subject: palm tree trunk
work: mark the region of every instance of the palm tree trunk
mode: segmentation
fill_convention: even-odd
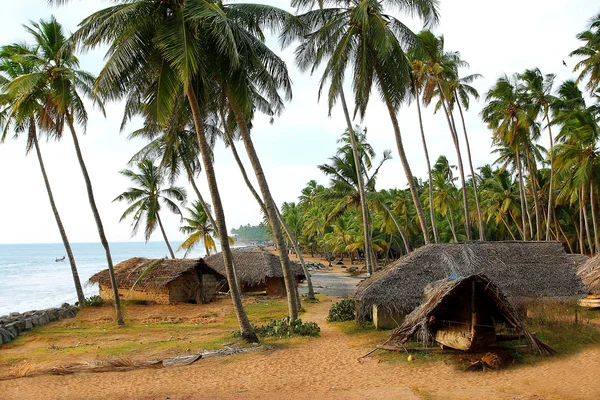
[[[587,207],[584,202],[583,207],[584,222],[586,235],[591,256],[592,255],[594,254],[594,246],[590,232],[589,227],[589,222],[588,218]],[[586,193],[585,186],[583,186],[581,190],[582,199],[586,199],[587,195]]]
[[[221,199],[219,194],[215,172],[210,155],[212,153],[205,135],[204,121],[199,106],[197,98],[193,90],[191,81],[186,89],[186,93],[191,109],[202,158],[206,174],[212,201],[222,249],[226,274],[235,311],[238,322],[240,326],[241,337],[248,342],[258,342],[258,339],[244,309],[240,294],[239,284],[235,274],[232,255],[227,234],[226,224]]]
[[[369,225],[369,215],[366,202],[366,198],[363,177],[363,172],[361,166],[361,161],[354,135],[354,129],[351,122],[348,109],[343,90],[340,90],[340,98],[346,122],[351,144],[357,177],[357,181],[360,200],[362,219],[363,217],[363,232],[365,244],[365,257],[367,272],[369,275],[373,273],[373,261],[371,255],[371,241]]]
[[[112,258],[108,242],[106,238],[102,222],[95,201],[91,182],[81,151],[76,133],[74,127],[71,115],[66,112],[66,117],[72,136],[78,161],[83,175],[87,190],[88,198],[97,228],[101,243],[105,251],[111,284],[113,291],[116,316],[118,325],[124,325],[124,322],[121,310],[118,288],[114,274]]]
[[[280,224],[277,217],[276,206],[272,196],[265,176],[259,159],[250,136],[250,132],[243,114],[235,102],[228,88],[225,91],[232,111],[234,115],[248,155],[256,176],[267,210],[267,214],[278,248],[286,288],[287,292],[289,316],[292,321],[296,320],[298,316],[297,292],[295,277],[292,273],[287,248]]]
[[[38,142],[36,129],[35,127],[33,118],[30,122],[29,132],[30,138],[34,145],[42,174],[51,206],[59,231],[70,264],[76,292],[80,307],[85,306],[85,298],[78,273],[74,256],[63,225],[57,208],[54,199],[46,172]]]
[[[198,200],[202,206],[216,235],[218,235],[218,228],[216,223],[208,206],[200,192],[197,186],[190,166],[188,161],[186,160],[184,156],[180,154],[180,157],[188,175],[188,179],[193,188]]]
[[[382,88],[386,105],[390,116],[394,131],[398,151],[403,168],[406,176],[413,201],[421,228],[425,244],[430,244],[428,226],[420,199],[418,191],[416,187],[414,178],[407,159],[402,140],[401,133],[398,122],[395,109],[387,92]],[[380,81],[379,72],[377,72]]]
[[[474,190],[478,220],[479,238],[481,241],[485,241],[485,233],[484,229],[483,216],[481,208],[477,185],[476,181],[476,177],[472,161],[472,157],[470,149],[470,145],[467,132],[466,130],[466,126],[462,109],[460,102],[458,99],[458,93],[457,95],[457,103],[462,123],[467,152],[469,165],[471,174],[471,178]]]
[[[550,240],[551,211],[553,207],[552,199],[553,195],[554,166],[553,163],[554,156],[553,149],[553,138],[551,130],[549,117],[548,112],[548,108],[549,107],[545,106],[545,117],[546,117],[550,141],[550,176],[548,198],[548,205],[546,225],[546,241]]]
[[[600,250],[600,243],[598,235],[597,209],[596,201],[595,198],[593,182],[590,180],[590,196],[591,210],[593,226],[593,234],[595,246],[595,254],[599,254]]]
[[[511,236],[514,241],[518,241],[512,232],[512,231],[510,227],[505,219],[503,215],[500,214],[501,219]]]
[[[175,259],[175,256],[171,246],[168,239],[165,231],[159,214],[157,212],[157,218],[161,232],[163,236],[165,242],[167,246],[172,259]]]
[[[535,165],[535,161],[532,156],[531,152],[529,150],[527,151],[530,179],[534,200],[535,213],[536,229],[536,240],[540,242],[541,230],[541,216],[542,212],[537,189],[538,185],[537,176],[537,169]]]
[[[401,228],[400,229],[399,223],[391,211],[384,202],[381,202],[381,204],[392,220],[402,239],[405,249],[408,255],[411,251],[409,245],[408,246],[408,241],[404,233]]]
[[[458,243],[458,239],[456,233],[454,221],[453,216],[451,210],[448,214],[449,214],[449,217],[447,216],[450,229],[455,243]]]
[[[526,212],[526,201],[525,197],[523,179],[520,158],[520,152],[518,149],[515,151],[516,161],[516,165],[518,176],[519,184],[519,188],[521,207],[522,220],[523,228],[522,232],[524,241],[528,241],[527,231]]]
[[[467,191],[464,175],[464,170],[460,148],[457,134],[452,121],[453,117],[446,103],[447,102],[446,97],[438,80],[437,86],[441,97],[441,102],[443,106],[453,142],[457,156],[457,162],[459,169],[459,173],[462,187],[463,203],[465,218],[465,229],[467,237],[467,242],[472,240],[470,215]]]
[[[580,248],[580,253],[584,255],[585,253],[584,231],[583,222],[583,207],[582,203],[583,203],[581,192],[582,191],[578,191],[579,201],[579,230],[578,232]]]
[[[521,228],[518,223],[517,220],[513,214],[512,211],[509,210],[509,214],[515,225],[517,229],[523,240],[525,240],[525,236],[524,229],[521,229]]]
[[[433,205],[433,186],[430,159],[428,154],[428,150],[425,137],[420,104],[420,100],[418,87],[414,85],[416,100],[421,137],[427,165],[429,182],[428,183],[429,199],[430,217],[434,236],[434,240],[436,244],[440,243],[439,233],[437,227],[435,216],[435,209]]]

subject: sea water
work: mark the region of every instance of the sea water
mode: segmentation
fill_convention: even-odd
[[[67,256],[63,244],[0,244],[0,316],[13,312],[18,312],[55,307],[67,302],[73,304],[77,299],[70,264],[67,257],[63,262],[54,260]],[[107,268],[105,251],[100,243],[71,243],[80,279],[86,297],[98,294],[98,286],[87,283],[89,279],[95,273]],[[165,242],[124,242],[110,244],[113,263],[115,264],[133,257],[160,258],[165,257],[169,254]],[[188,258],[205,256],[204,247],[200,243],[188,256]],[[183,252],[178,252],[175,256],[183,258]],[[179,243],[172,243],[172,248],[176,249]]]

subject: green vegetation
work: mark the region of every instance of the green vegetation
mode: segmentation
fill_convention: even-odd
[[[310,336],[314,337],[319,336],[320,328],[315,322],[309,322],[303,323],[301,319],[292,320],[288,317],[278,320],[271,320],[268,324],[254,328],[257,334],[262,337],[280,337],[303,336]]]
[[[253,225],[248,224],[246,225],[240,225],[239,229],[232,228],[230,233],[237,235],[237,239],[240,241],[255,241],[259,242],[266,241],[270,240],[271,238],[269,231],[265,224]]]
[[[95,295],[85,299],[83,306],[91,306],[98,307],[103,305],[104,301],[99,295]]]
[[[336,322],[351,321],[355,319],[356,309],[356,302],[352,299],[344,299],[332,305],[329,311],[327,319],[328,322]]]

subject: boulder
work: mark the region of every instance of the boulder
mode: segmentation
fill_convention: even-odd
[[[18,323],[15,322],[5,325],[4,329],[11,333],[11,334],[13,337],[13,338],[19,335],[20,331],[19,332],[17,324]]]
[[[14,339],[16,336],[6,329],[2,328],[0,328],[0,340],[1,340],[3,344],[7,343]]]
[[[25,330],[29,330],[33,328],[34,325],[33,324],[32,318],[26,318],[24,319],[25,325]]]

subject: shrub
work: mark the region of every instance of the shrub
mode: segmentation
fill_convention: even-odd
[[[287,317],[280,320],[271,320],[268,324],[257,327],[253,326],[256,334],[263,337],[280,337],[303,336],[311,336],[315,337],[320,335],[320,327],[315,322],[309,322],[303,323],[301,319],[297,319],[291,323],[289,317]],[[233,337],[240,337],[240,332],[235,330],[232,334]]]
[[[354,299],[344,299],[339,302],[334,304],[333,304],[329,312],[327,319],[328,322],[337,322],[350,321],[355,319],[355,315],[356,305]]]
[[[104,301],[99,295],[95,295],[85,299],[83,306],[91,306],[98,307],[103,305]]]

